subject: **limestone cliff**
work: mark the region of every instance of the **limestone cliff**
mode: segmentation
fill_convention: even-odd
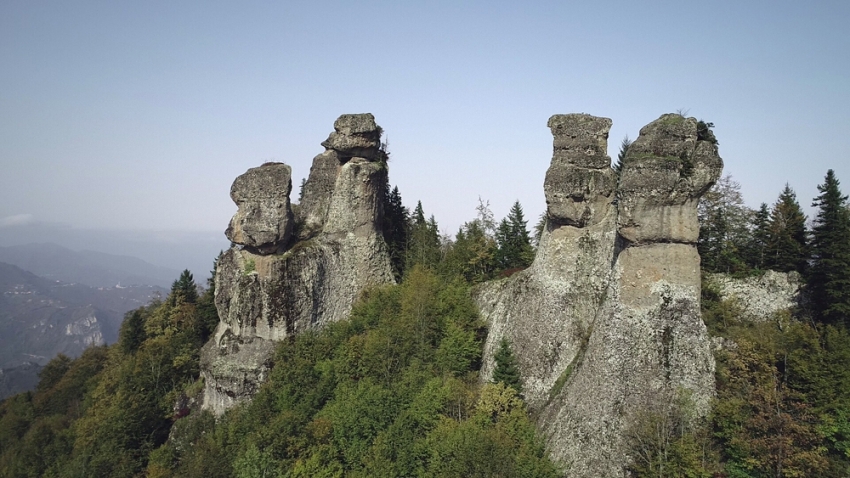
[[[476,300],[491,329],[485,347],[484,378],[492,374],[494,351],[503,337],[507,337],[518,357],[529,405],[535,410],[551,456],[569,467],[571,477],[622,476],[629,459],[625,437],[639,413],[687,394],[697,413],[704,413],[713,394],[714,361],[710,349],[710,341],[699,312],[700,284],[699,258],[695,245],[699,230],[696,207],[700,196],[717,180],[723,167],[713,136],[694,119],[667,114],[643,128],[628,152],[618,179],[605,152],[611,120],[582,114],[553,116],[548,123],[554,136],[554,155],[544,183],[549,220],[532,267],[507,279],[483,285],[476,292]]]
[[[249,170],[234,181],[230,195],[239,208],[225,234],[235,244],[219,259],[215,279],[216,290],[215,303],[221,320],[212,339],[203,347],[201,363],[205,384],[203,407],[218,413],[254,395],[270,369],[275,342],[303,331],[345,318],[363,288],[393,281],[388,252],[382,236],[382,196],[387,179],[386,156],[380,148],[380,130],[371,114],[342,115],[335,123],[335,130],[322,145],[327,149],[315,158],[296,216],[290,203],[291,169],[283,163],[270,163]]]

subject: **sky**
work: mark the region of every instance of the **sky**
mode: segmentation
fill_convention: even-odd
[[[498,220],[519,199],[532,226],[545,207],[542,183],[552,155],[552,137],[546,125],[550,115],[582,112],[613,119],[608,152],[615,158],[622,137],[636,138],[641,127],[664,113],[680,111],[714,124],[726,173],[739,182],[747,205],[772,204],[787,181],[806,211],[830,167],[850,190],[850,1],[735,1],[703,2],[664,1],[522,2],[485,1],[286,2],[148,1],[142,2],[9,0],[0,2],[0,232],[14,239],[16,228],[34,224],[53,224],[85,230],[135,231],[150,235],[210,236],[226,247],[223,231],[236,208],[229,198],[229,187],[237,175],[272,159],[293,166],[293,198],[339,114],[372,112],[386,133],[390,152],[390,178],[411,210],[420,199],[427,215],[434,215],[443,233],[453,233],[475,214],[479,198],[488,202]]]

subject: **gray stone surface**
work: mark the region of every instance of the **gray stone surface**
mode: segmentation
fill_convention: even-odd
[[[743,278],[735,278],[725,274],[710,274],[708,280],[718,287],[722,300],[734,300],[741,309],[745,317],[749,320],[757,322],[771,320],[776,314],[792,309],[801,305],[801,292],[802,280],[799,274],[795,272],[787,273],[772,271],[765,271],[763,275]]]
[[[568,225],[580,227],[599,223],[607,216],[608,208],[614,197],[617,179],[615,173],[610,167],[610,159],[607,153],[607,138],[612,122],[607,118],[599,118],[584,114],[553,115],[548,123],[554,137],[553,157],[545,178],[544,185],[548,216],[553,225]]]
[[[353,157],[359,157],[374,161],[382,159],[382,152],[380,148],[380,140],[381,130],[377,125],[372,114],[355,114],[343,115],[338,118],[333,126],[335,130],[322,145],[328,149],[336,151],[343,162]]]
[[[641,129],[640,135],[631,145],[624,161],[617,191],[619,233],[626,240],[639,243],[664,241],[696,243],[699,233],[696,205],[700,197],[714,184],[722,169],[723,164],[717,152],[717,145],[707,141],[699,141],[697,136],[697,120],[674,114],[667,114]]]
[[[230,241],[250,248],[260,253],[274,253],[287,245],[292,234],[294,219],[289,198],[291,190],[291,167],[282,163],[267,163],[259,167],[250,169],[245,173],[237,177],[232,185],[230,194],[238,209],[225,233]]]
[[[363,290],[371,286],[394,282],[388,252],[381,230],[383,212],[380,199],[387,180],[387,162],[355,157],[343,162],[337,150],[329,150],[316,157],[307,182],[299,220],[308,223],[299,225],[301,230],[309,228],[291,247],[273,254],[260,254],[248,248],[231,247],[219,260],[216,273],[216,306],[221,320],[212,339],[202,350],[202,373],[205,379],[205,391],[203,407],[219,414],[240,401],[250,399],[267,376],[276,342],[291,336],[347,317],[353,304]],[[343,135],[377,131],[372,115],[343,115],[337,122],[337,128]]]
[[[526,398],[547,440],[549,455],[569,467],[569,477],[623,476],[629,459],[625,434],[637,416],[651,404],[672,402],[680,392],[688,394],[698,415],[706,412],[714,390],[711,344],[699,310],[700,286],[699,258],[694,244],[698,234],[696,207],[700,196],[717,180],[723,166],[714,143],[697,138],[697,120],[667,114],[644,128],[629,150],[618,182],[605,155],[610,120],[583,115],[554,115],[549,123],[554,137],[554,155],[544,184],[549,220],[532,267],[509,278],[477,286],[473,293],[483,316],[490,323],[482,375],[487,380],[492,374],[495,349],[504,336],[512,343],[521,371]]]

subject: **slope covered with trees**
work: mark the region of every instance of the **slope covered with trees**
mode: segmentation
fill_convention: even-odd
[[[395,188],[387,193],[396,209],[386,227],[400,284],[369,290],[356,305],[349,320],[280,343],[269,379],[252,402],[235,407],[218,419],[197,407],[200,391],[198,352],[218,322],[213,300],[213,284],[200,294],[187,270],[174,282],[169,296],[127,314],[116,345],[89,348],[78,360],[59,356],[42,371],[37,389],[0,402],[0,477],[39,476],[261,477],[268,476],[561,476],[568,469],[550,462],[520,394],[522,386],[509,343],[500,344],[493,383],[481,383],[478,375],[486,329],[468,295],[470,285],[528,265],[530,240],[519,202],[498,226],[485,202],[452,239],[440,235],[435,218],[427,218],[420,203],[410,215]],[[732,178],[721,183],[699,211],[704,231],[699,240],[706,271],[748,275],[773,267],[803,274],[810,301],[761,323],[746,321],[737,302],[723,299],[710,281],[703,283],[702,317],[717,342],[717,395],[709,418],[694,419],[687,395],[670,396],[645,409],[629,434],[633,476],[747,477],[846,476],[850,471],[850,344],[847,291],[850,274],[850,215],[837,178],[830,170],[815,202],[817,213],[809,233],[792,190],[786,186],[773,206],[748,211]]]

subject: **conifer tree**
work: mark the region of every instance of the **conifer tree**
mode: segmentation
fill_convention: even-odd
[[[621,173],[628,150],[631,145],[633,141],[629,139],[627,134],[621,142],[620,148],[617,159],[616,163],[612,167],[617,174]]]
[[[732,273],[747,269],[742,255],[749,238],[748,224],[752,213],[744,204],[740,189],[740,184],[727,175],[719,180],[700,200],[698,207],[698,215],[700,226],[700,232],[697,245],[704,269],[708,271]]]
[[[121,350],[125,355],[131,354],[137,350],[139,346],[143,343],[146,337],[146,333],[144,329],[144,316],[141,309],[136,309],[125,314],[125,318],[121,326],[119,334],[119,342]]]
[[[749,242],[746,249],[746,259],[749,266],[755,269],[764,269],[767,246],[770,236],[770,212],[767,204],[763,202],[753,216],[751,227],[752,231]]]
[[[498,383],[503,383],[520,393],[522,392],[522,386],[518,366],[507,339],[502,338],[498,349],[494,357],[495,361],[495,368],[493,374],[493,382]]]
[[[408,232],[410,218],[407,208],[403,206],[402,199],[397,186],[390,191],[388,182],[387,183],[384,200],[384,215],[383,234],[389,250],[391,262],[396,279],[399,281],[404,272],[405,254],[405,250],[407,246],[409,230]]]
[[[198,298],[197,288],[190,271],[187,269],[182,272],[180,277],[173,282],[171,290],[172,301],[176,301],[177,297],[178,296],[182,297],[184,302],[195,303]]]
[[[813,311],[816,318],[825,323],[850,326],[850,214],[847,203],[848,197],[841,194],[839,182],[832,169],[827,172],[824,184],[817,186],[821,194],[814,199],[813,206],[818,208],[812,233],[813,264],[808,283],[810,291]]]
[[[500,222],[496,235],[496,240],[498,244],[497,257],[497,265],[503,269],[510,269],[530,266],[534,253],[522,207],[517,199],[512,207],[507,217]]]
[[[766,247],[766,255],[765,264],[768,269],[784,272],[796,271],[802,274],[806,270],[808,258],[807,232],[805,224],[806,218],[796,198],[795,192],[786,184],[771,212],[769,223],[769,237]]]
[[[414,265],[419,264],[431,268],[436,268],[440,261],[441,255],[441,246],[438,227],[435,219],[433,215],[426,221],[421,201],[418,201],[410,222],[407,249],[405,259],[405,270],[410,270]]]

